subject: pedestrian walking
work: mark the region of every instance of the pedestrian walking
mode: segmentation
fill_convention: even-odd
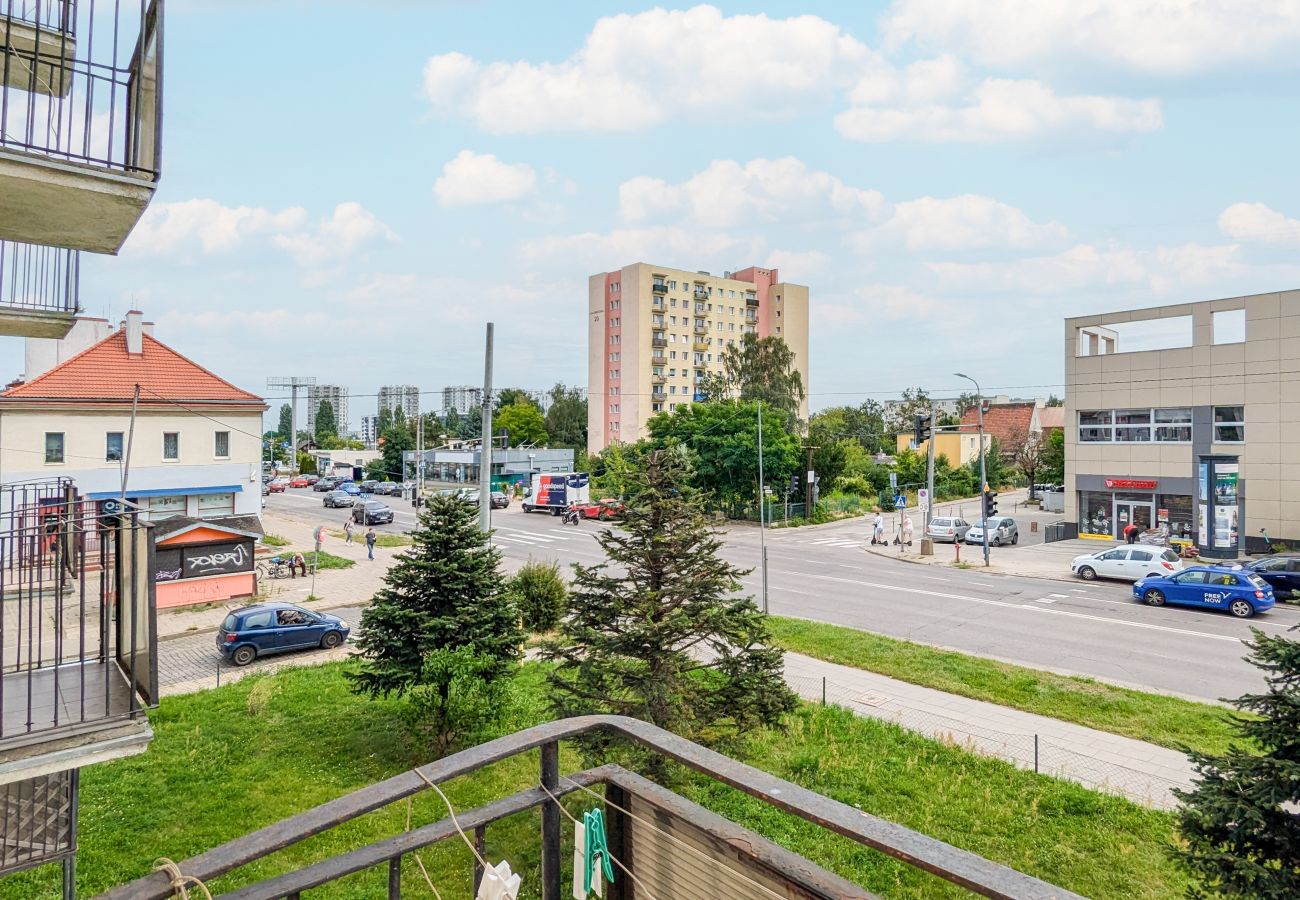
[[[872,534],[871,545],[879,545],[885,543],[884,534],[884,522],[883,517],[880,511],[876,510],[872,523]]]
[[[353,544],[354,533],[351,520],[350,519],[345,522],[344,532],[345,530],[345,544]]]
[[[377,539],[377,535],[373,527],[366,532],[365,537],[368,553],[368,558],[373,561],[374,558],[374,547]]]
[[[902,541],[904,545],[908,547],[912,546],[913,530],[913,523],[910,515],[905,515],[902,524]]]

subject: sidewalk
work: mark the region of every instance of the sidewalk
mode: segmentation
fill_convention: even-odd
[[[1077,556],[1105,549],[1114,545],[1100,541],[1075,539],[1063,541],[1033,545],[990,547],[990,566],[983,566],[983,551],[980,545],[959,544],[960,561],[963,566],[978,569],[983,572],[1075,582],[1076,578],[1070,572],[1070,562]],[[920,556],[920,538],[914,538],[913,545],[904,552],[894,545],[871,547],[865,528],[863,534],[863,548],[874,555],[926,565],[956,567],[958,557],[958,545],[935,542],[933,556]]]
[[[833,702],[861,715],[893,722],[907,729],[979,754],[999,757],[1020,767],[1076,782],[1091,789],[1118,794],[1141,804],[1168,810],[1177,805],[1170,788],[1191,786],[1192,768],[1182,753],[1136,740],[1037,715],[912,684],[867,671],[826,662],[794,653],[785,653],[785,679],[804,700]]]

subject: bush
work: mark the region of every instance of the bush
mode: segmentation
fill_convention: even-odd
[[[853,476],[842,476],[836,486],[838,492],[859,497],[875,497],[878,491],[868,479],[859,475]]]
[[[530,559],[516,574],[510,583],[510,589],[516,599],[524,629],[533,633],[547,633],[558,627],[567,602],[568,588],[557,563],[534,561]]]

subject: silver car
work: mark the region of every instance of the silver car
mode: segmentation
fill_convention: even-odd
[[[966,521],[959,517],[937,517],[932,519],[927,530],[927,535],[936,542],[947,542],[956,543],[964,540],[971,526]]]
[[[988,521],[988,543],[990,545],[1018,544],[1018,527],[1015,521],[1008,517],[998,517]],[[967,544],[983,544],[985,522],[982,521],[970,526],[965,538]]]

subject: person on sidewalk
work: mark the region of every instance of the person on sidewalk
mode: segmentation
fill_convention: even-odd
[[[344,532],[345,530],[345,544],[353,544],[354,532],[351,521],[350,519],[345,522]]]
[[[1135,523],[1131,522],[1123,529],[1122,533],[1127,544],[1135,544],[1139,533],[1141,529]]]
[[[884,544],[884,521],[880,510],[876,510],[875,515],[872,521],[872,532],[871,545],[877,545]]]
[[[365,540],[368,552],[368,557],[370,560],[374,560],[374,548],[378,536],[372,526],[365,534]]]
[[[301,575],[305,578],[307,575],[307,569],[305,559],[301,553],[296,552],[293,557],[290,563],[290,567],[291,577],[297,577],[297,572],[301,570]]]
[[[912,547],[913,531],[913,523],[910,515],[905,514],[902,523],[902,540],[903,546]]]

